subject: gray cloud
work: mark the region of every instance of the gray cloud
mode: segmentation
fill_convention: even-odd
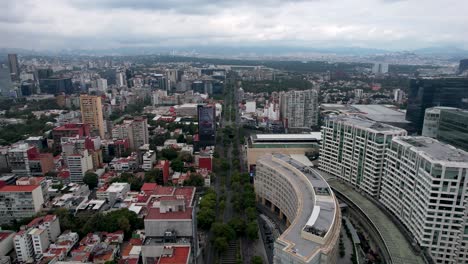
[[[10,47],[44,49],[79,48],[111,48],[125,46],[161,46],[216,45],[227,46],[260,45],[308,47],[359,46],[383,49],[410,49],[430,46],[449,45],[468,48],[468,17],[464,14],[468,7],[468,2],[455,0],[308,0],[227,0],[223,1],[203,0],[94,0],[0,0],[2,7],[0,18],[0,47]]]

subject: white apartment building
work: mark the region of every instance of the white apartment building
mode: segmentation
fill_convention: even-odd
[[[457,108],[449,107],[431,107],[433,108],[428,108],[425,110],[424,123],[423,122],[422,136],[424,136],[433,138],[437,138],[438,134],[439,127],[440,115],[441,110],[444,110],[455,109]]]
[[[468,153],[428,137],[397,137],[392,139],[386,154],[387,163],[383,177],[380,200],[406,227],[412,234],[415,240],[422,248],[427,249],[436,263],[452,264],[468,262]]]
[[[47,230],[44,229],[34,228],[30,230],[29,230],[28,234],[33,243],[34,253],[36,257],[44,253],[47,249],[49,247],[50,243],[48,236]]]
[[[156,161],[156,152],[152,150],[150,150],[144,153],[142,158],[143,162],[141,166],[142,169],[146,171],[148,171],[152,169],[154,164]]]
[[[96,195],[97,199],[102,200],[107,200],[112,206],[116,201],[118,198],[123,199],[127,193],[128,192],[130,191],[130,184],[126,183],[119,183],[115,182],[117,183],[113,183],[107,187],[104,187],[100,189],[96,192]]]
[[[93,161],[92,156],[87,152],[89,151],[85,149],[76,154],[68,154],[66,157],[67,164],[70,172],[70,178],[71,182],[82,182],[82,180],[84,176],[87,171],[93,169]]]
[[[41,186],[39,185],[24,185],[20,186],[16,185],[7,185],[0,188],[0,223],[8,223],[13,220],[17,220],[33,216],[41,210],[44,199]]]
[[[318,91],[313,89],[302,91],[290,91],[282,94],[280,102],[281,106],[281,117],[284,123],[286,128],[310,128],[318,124]]]
[[[406,130],[355,116],[337,116],[326,119],[322,128],[322,141],[319,164],[321,170],[331,174],[355,186],[373,196],[378,196],[379,194],[384,165],[384,157],[385,151],[393,137],[398,136],[404,136],[407,134]]]
[[[13,237],[15,251],[17,255],[17,258],[19,262],[32,262],[34,258],[34,250],[33,243],[27,231],[25,230],[21,230]]]
[[[108,87],[107,80],[108,79],[101,78],[96,80],[97,84],[97,89],[102,92],[106,92]]]

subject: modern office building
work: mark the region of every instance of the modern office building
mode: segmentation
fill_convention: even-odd
[[[278,264],[331,263],[337,263],[338,243],[341,224],[341,214],[338,202],[332,190],[319,173],[307,165],[287,155],[282,154],[264,155],[258,160],[254,182],[257,201],[270,208],[272,212],[278,214],[279,218],[286,223],[287,229],[275,240],[273,262]]]
[[[406,130],[388,125],[372,121],[356,116],[338,116],[334,117],[326,118],[322,127],[322,142],[319,163],[320,169],[349,183],[375,197],[379,196],[384,165],[384,157],[385,151],[393,137],[398,136],[404,136],[407,134]]]
[[[199,146],[210,146],[215,144],[216,126],[216,109],[215,105],[198,105],[197,107],[198,119]]]
[[[433,138],[437,138],[438,133],[439,129],[440,115],[442,110],[447,109],[455,109],[457,108],[449,107],[432,107],[426,109],[424,119],[422,131],[422,136],[430,137]]]
[[[459,69],[459,73],[464,73],[462,72],[468,71],[468,59],[462,59],[464,60],[460,60]]]
[[[456,109],[442,109],[440,112],[440,117],[437,138],[439,140],[452,145],[463,150],[468,151],[468,110]]]
[[[455,107],[464,109],[468,109],[468,78],[421,78],[410,80],[410,84],[408,96],[408,103],[406,115],[406,119],[412,122],[416,131],[420,133],[422,130],[424,120],[425,110],[432,107],[439,106]]]
[[[8,54],[8,63],[10,71],[11,80],[14,81],[19,81],[20,79],[20,69],[17,54]]]
[[[41,185],[6,185],[0,188],[0,223],[9,223],[10,221],[17,220],[33,216],[41,210],[44,199],[42,190]]]
[[[39,79],[39,83],[40,89],[42,93],[52,94],[56,95],[62,93],[68,94],[72,94],[74,90],[73,88],[73,84],[71,78],[67,77],[49,77],[51,78],[43,79]]]
[[[468,183],[468,153],[428,137],[395,137],[391,141],[386,154],[386,165],[382,183],[380,199],[384,206],[400,220],[413,236],[415,240],[423,249],[427,249],[435,262],[445,264],[468,263],[468,210],[467,205]]]
[[[317,126],[318,122],[318,113],[319,115],[318,106],[318,94],[317,90],[311,89],[310,90],[300,91],[290,91],[282,94],[280,99],[281,111],[281,117],[283,121],[285,128],[309,128],[309,129],[313,126]]]
[[[104,140],[105,136],[104,124],[101,97],[82,94],[80,97],[80,103],[82,118],[82,122],[85,124],[89,124],[91,128],[91,134],[99,136]]]

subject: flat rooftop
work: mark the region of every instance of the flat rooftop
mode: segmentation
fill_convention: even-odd
[[[396,110],[384,105],[359,105],[355,104],[350,106],[355,109],[359,112],[364,115],[368,118],[372,120],[380,122],[395,123],[410,123],[406,119],[406,115],[404,112]]]
[[[399,131],[404,132],[405,130],[398,127],[393,126],[367,119],[363,117],[355,115],[353,116],[339,115],[341,116],[337,116],[329,117],[329,119],[334,121],[337,122],[341,122],[346,123],[350,125],[364,129],[368,129],[373,130],[373,131],[378,133],[379,132],[383,133],[384,132],[397,132]]]
[[[443,143],[435,139],[421,136],[415,137],[406,136],[408,137],[396,137],[394,140],[401,143],[404,145],[409,147],[415,151],[428,158],[434,162],[457,162],[468,163],[468,152],[464,151],[453,146],[448,144]]]
[[[324,245],[302,237],[301,232],[308,232],[318,237],[323,239],[326,233],[331,230],[333,222],[336,224],[336,201],[328,184],[320,175],[308,166],[297,160],[287,155],[281,154],[265,155],[261,159],[264,164],[274,167],[277,171],[286,176],[290,179],[290,183],[298,190],[297,196],[303,206],[297,209],[295,219],[289,219],[291,224],[284,233],[280,235],[279,239],[293,245],[291,249],[285,248],[283,250],[299,257],[303,258],[306,262],[311,257],[316,254],[318,249],[322,248]],[[293,171],[289,168],[283,165],[282,162],[289,164],[302,172],[306,179],[300,177]],[[322,236],[309,231],[311,229],[322,232],[326,232]],[[276,161],[273,157],[281,161],[281,162]],[[312,185],[313,192],[310,187]],[[308,181],[309,185],[304,180]]]
[[[306,141],[315,142],[321,140],[321,132],[311,132],[313,133],[303,134],[258,134],[252,135],[252,140],[256,143],[269,142],[267,143],[276,142],[301,142]]]

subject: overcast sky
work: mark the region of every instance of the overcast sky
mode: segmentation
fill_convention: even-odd
[[[265,45],[315,47],[325,47],[348,46],[399,50],[438,46],[453,46],[468,49],[468,1],[464,0],[266,0],[174,0],[170,1],[158,0],[0,0],[0,47],[46,49],[77,48],[95,49],[121,47],[186,46],[195,45],[238,46]]]

